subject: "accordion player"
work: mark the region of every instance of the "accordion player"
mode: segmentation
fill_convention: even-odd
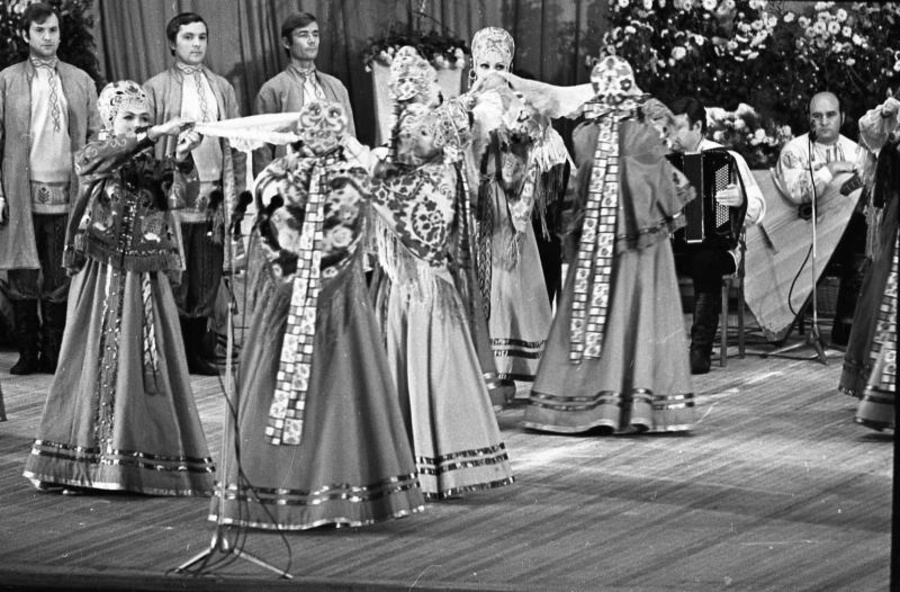
[[[712,149],[693,153],[672,153],[666,156],[672,164],[683,173],[697,192],[697,198],[686,204],[684,210],[685,226],[676,232],[674,236],[676,250],[702,245],[709,246],[718,246],[729,250],[736,247],[740,238],[748,204],[745,199],[740,207],[730,207],[717,202],[716,193],[730,184],[743,183],[737,171],[737,165],[732,155],[725,149]]]

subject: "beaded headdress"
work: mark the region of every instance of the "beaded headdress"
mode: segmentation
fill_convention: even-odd
[[[98,109],[106,131],[112,131],[114,120],[121,109],[128,107],[139,107],[147,110],[149,105],[148,98],[140,85],[130,79],[108,83],[102,90],[98,98]]]
[[[512,37],[506,30],[496,27],[487,27],[477,31],[473,37],[471,47],[473,63],[477,65],[486,62],[501,62],[506,65],[507,71],[510,67],[515,53],[515,43]]]
[[[315,154],[325,154],[339,146],[348,126],[348,118],[342,106],[338,103],[325,100],[313,100],[304,104],[299,113],[297,135],[305,147]]]
[[[392,100],[402,102],[415,100],[422,103],[430,103],[433,96],[438,74],[428,61],[419,54],[416,49],[410,46],[405,46],[400,48],[396,54],[390,68],[390,79],[388,84],[389,94]]]

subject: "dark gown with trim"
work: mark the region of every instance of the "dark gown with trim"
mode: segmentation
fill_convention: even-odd
[[[69,294],[67,320],[57,369],[23,475],[43,484],[177,496],[211,494],[214,486],[214,468],[192,393],[175,302],[166,272],[178,271],[178,256],[162,205],[179,206],[185,179],[176,169],[171,192],[166,191],[169,176],[149,154],[140,154],[152,145],[129,136],[89,144],[75,156],[82,187],[71,216],[66,257],[70,264],[78,258],[87,259],[82,270],[74,277]]]
[[[600,357],[583,358],[577,364],[570,360],[573,305],[577,279],[574,264],[569,272],[524,418],[523,427],[550,432],[577,433],[597,428],[612,433],[684,431],[697,421],[682,310],[669,235],[678,225],[680,211],[693,194],[666,159],[658,131],[636,119],[622,121],[619,136],[619,194],[612,270],[609,280],[609,303]],[[589,193],[594,154],[599,132],[596,124],[588,122],[576,129],[573,136],[578,174],[578,198],[584,203]]]
[[[282,260],[254,257],[261,268],[253,271],[256,284],[249,289],[255,295],[237,379],[237,417],[227,419],[225,455],[223,462],[224,495],[213,500],[210,518],[224,523],[266,529],[299,530],[325,525],[361,526],[422,511],[424,500],[379,327],[376,323],[363,274],[361,239],[365,229],[366,205],[359,192],[366,173],[337,163],[323,173],[327,177],[321,257],[321,290],[318,296],[308,393],[305,402],[304,430],[299,445],[268,443],[266,430],[275,393],[283,344],[290,324],[293,285]],[[290,154],[271,163],[257,181],[257,211],[261,213],[253,232],[256,240],[260,240],[260,229],[279,220],[279,240],[284,241],[291,228],[300,228],[307,203],[313,160]],[[265,195],[266,187],[273,187],[284,203],[276,209]]]

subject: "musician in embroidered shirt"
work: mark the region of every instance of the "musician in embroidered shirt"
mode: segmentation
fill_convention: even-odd
[[[699,248],[689,252],[686,259],[676,258],[686,267],[684,271],[692,276],[694,292],[694,306],[690,353],[691,370],[693,374],[709,373],[711,352],[721,311],[720,289],[722,277],[734,274],[740,265],[741,250],[736,247],[731,248],[716,241],[706,240]],[[675,117],[675,123],[670,135],[670,144],[673,152],[694,153],[725,147],[706,138],[707,121],[705,107],[694,97],[681,97],[672,104],[671,109]],[[763,219],[766,209],[765,199],[746,161],[738,153],[733,153],[741,183],[732,183],[717,192],[715,196],[717,202],[732,208],[740,208],[746,203],[746,211],[743,222],[744,226],[758,223]]]
[[[30,374],[38,371],[55,372],[65,322],[69,280],[61,264],[67,215],[78,184],[72,156],[100,131],[96,86],[87,73],[58,59],[57,52],[60,42],[59,14],[45,2],[29,4],[22,17],[22,35],[29,45],[29,58],[0,71],[0,153],[2,157],[2,174],[0,178],[0,269],[7,270],[15,324],[15,337],[21,358],[9,371],[13,374]]]
[[[214,341],[207,333],[208,320],[213,316],[224,264],[224,207],[231,207],[229,185],[233,182],[235,195],[243,190],[245,175],[245,157],[238,151],[233,151],[226,140],[205,137],[191,153],[199,176],[199,184],[189,188],[186,207],[179,212],[182,256],[184,267],[181,284],[175,288],[175,297],[181,319],[190,371],[195,374],[216,375]],[[148,80],[144,84],[154,122],[160,124],[178,115],[199,123],[240,117],[235,90],[226,79],[215,74],[204,65],[207,50],[208,26],[200,14],[182,13],[169,20],[166,31],[170,50],[175,59],[173,66]],[[161,160],[174,154],[178,138],[168,137],[157,144],[156,155]]]
[[[783,193],[797,204],[810,203],[814,196],[821,196],[837,174],[855,172],[861,153],[858,144],[840,133],[845,118],[839,98],[833,92],[820,92],[812,96],[809,105],[809,132],[795,138],[786,144],[782,150],[777,165],[776,178]],[[832,344],[846,345],[855,308],[855,303],[862,281],[860,270],[865,253],[866,221],[860,207],[851,217],[843,236],[833,253],[826,274],[840,269],[841,280],[831,337]]]
[[[283,71],[267,81],[259,90],[255,103],[256,114],[299,112],[305,103],[315,100],[327,100],[341,103],[348,120],[347,134],[355,139],[356,133],[348,90],[340,80],[317,69],[315,63],[320,48],[320,34],[319,25],[315,16],[305,11],[289,15],[284,21],[281,28],[281,44],[290,61]],[[261,171],[273,158],[283,156],[285,148],[268,145],[254,152],[254,172]]]

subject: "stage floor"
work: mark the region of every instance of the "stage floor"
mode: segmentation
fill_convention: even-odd
[[[362,529],[322,529],[285,535],[241,530],[245,549],[295,576],[290,583],[241,558],[205,577],[173,575],[169,572],[209,546],[214,525],[207,521],[209,499],[179,499],[107,494],[70,497],[35,491],[21,474],[50,380],[49,376],[10,377],[8,370],[17,357],[11,351],[0,352],[0,373],[9,419],[0,429],[0,590],[46,587],[65,589],[197,590],[620,590],[886,590],[889,580],[893,438],[853,423],[856,400],[837,391],[842,353],[828,348],[828,366],[817,361],[759,357],[773,347],[751,338],[746,359],[734,358],[694,381],[702,419],[691,434],[614,437],[545,435],[521,430],[522,406],[500,412],[499,419],[517,480],[515,485],[427,506],[425,513]],[[217,378],[195,377],[191,380],[215,458],[221,447],[223,399]]]

